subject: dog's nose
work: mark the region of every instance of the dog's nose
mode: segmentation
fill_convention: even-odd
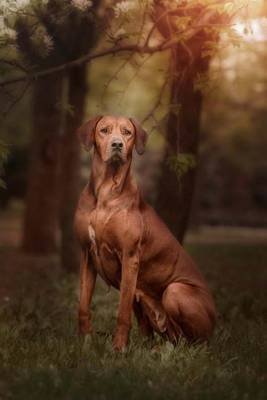
[[[123,146],[123,144],[121,140],[117,139],[113,141],[111,145],[112,148],[115,149],[121,149]]]

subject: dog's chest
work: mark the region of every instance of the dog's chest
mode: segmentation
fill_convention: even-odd
[[[103,208],[101,209],[95,209],[90,216],[88,228],[88,234],[90,246],[90,252],[94,262],[94,265],[97,271],[106,282],[118,288],[121,275],[121,253],[115,244],[115,235],[112,227],[114,223],[114,216]]]

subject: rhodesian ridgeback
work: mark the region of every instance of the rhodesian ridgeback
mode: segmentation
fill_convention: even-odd
[[[192,260],[153,209],[144,200],[131,174],[132,154],[134,147],[139,155],[144,152],[147,134],[135,120],[122,117],[104,116],[91,119],[78,130],[78,135],[83,145],[89,150],[94,147],[90,181],[81,194],[75,217],[74,228],[81,247],[79,325],[82,334],[92,333],[90,306],[98,273],[107,284],[119,289],[120,293],[116,330],[113,340],[113,348],[120,351],[127,346],[133,309],[141,332],[146,335],[152,335],[154,331],[176,344],[180,337],[184,337],[191,341],[208,339],[212,333],[215,322],[215,306],[204,279]]]

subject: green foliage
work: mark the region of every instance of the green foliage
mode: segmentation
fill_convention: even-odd
[[[0,189],[6,188],[4,180],[1,177],[4,173],[4,166],[8,158],[9,151],[8,150],[8,145],[4,142],[1,139],[0,141]]]
[[[181,154],[170,156],[168,159],[168,164],[171,170],[175,172],[176,175],[179,182],[180,182],[183,176],[192,169],[196,167],[196,160],[194,155],[193,154],[185,153],[179,153]]]
[[[3,17],[2,19],[3,29],[1,29],[1,41],[5,41],[5,45],[9,44],[6,38],[9,36],[13,41],[20,53],[24,58],[24,62],[32,67],[41,66],[46,67],[72,60],[88,52],[91,47],[95,45],[98,34],[99,23],[100,19],[97,14],[97,11],[100,1],[72,0],[53,0],[41,1],[32,0],[24,2],[19,2],[7,1],[5,5],[0,4],[0,13]]]
[[[194,89],[195,91],[199,91],[203,94],[206,95],[213,89],[214,83],[209,73],[207,72],[205,73],[198,73],[194,81]]]
[[[88,338],[84,341],[77,334],[77,293],[78,277],[67,277],[55,267],[54,262],[40,269],[40,260],[27,258],[19,274],[15,274],[8,279],[17,285],[16,291],[5,297],[0,309],[0,384],[1,398],[18,400],[113,399],[170,399],[220,400],[252,399],[263,400],[266,396],[266,353],[267,349],[266,332],[266,308],[264,283],[266,279],[266,246],[227,245],[193,245],[190,250],[208,279],[214,293],[219,314],[219,320],[215,334],[209,344],[197,344],[190,346],[182,340],[175,349],[171,344],[163,342],[158,336],[149,341],[142,339],[134,323],[129,349],[123,354],[115,354],[111,348],[112,333],[115,327],[118,293],[112,290],[108,292],[106,287],[99,281],[93,300],[93,311],[95,334],[92,339]],[[6,265],[5,251],[2,247],[0,251],[0,265]],[[31,262],[32,270],[28,269]],[[6,273],[11,273],[8,267]]]

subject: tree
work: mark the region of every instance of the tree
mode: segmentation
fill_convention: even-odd
[[[80,187],[80,167],[81,163],[80,150],[80,144],[76,137],[76,130],[82,123],[84,116],[85,102],[87,94],[87,69],[85,64],[79,67],[70,71],[68,75],[68,101],[73,110],[67,113],[65,120],[65,131],[62,139],[60,161],[61,168],[60,175],[60,205],[59,216],[61,236],[61,263],[64,269],[68,271],[75,271],[80,263],[78,263],[79,257],[78,248],[73,231],[73,221],[75,209],[77,204]]]
[[[37,80],[33,86],[32,97],[32,119],[33,131],[31,149],[31,163],[29,171],[24,219],[22,246],[25,251],[41,253],[47,253],[55,250],[56,246],[56,238],[58,214],[58,202],[59,190],[58,186],[60,137],[59,137],[61,118],[58,106],[61,100],[63,80],[61,74],[53,74],[45,80]],[[43,48],[35,42],[31,27],[33,23],[28,17],[18,17],[16,21],[15,27],[17,35],[17,44],[26,64],[35,65],[46,67],[52,62],[60,62],[61,58],[51,49],[51,43],[49,36],[41,36],[42,31],[38,33],[36,39],[43,40]],[[46,57],[42,56],[44,51],[53,53]]]
[[[156,208],[180,242],[183,242],[184,235],[188,224],[195,184],[196,170],[196,162],[198,147],[202,101],[203,96],[201,90],[197,86],[197,81],[207,73],[211,57],[213,55],[218,37],[218,25],[226,24],[227,20],[225,12],[219,14],[218,9],[211,9],[202,4],[193,3],[191,8],[189,2],[184,2],[184,7],[173,12],[171,18],[166,12],[166,8],[162,6],[162,2],[158,1],[156,9],[155,18],[157,27],[163,36],[170,39],[175,35],[181,35],[181,41],[172,48],[172,62],[170,100],[171,108],[167,119],[166,140],[166,146],[161,164],[161,174],[158,181]],[[177,27],[174,17],[184,21],[185,25],[189,24],[183,39],[184,27],[182,23]],[[188,32],[194,26],[194,33],[187,39]]]
[[[76,134],[77,128],[83,123],[85,109],[85,105],[88,94],[87,78],[88,72],[87,65],[83,64],[65,73],[66,85],[67,86],[64,111],[64,124],[61,128],[63,133],[61,140],[60,159],[60,171],[59,182],[60,192],[59,199],[60,203],[59,212],[59,221],[61,236],[61,247],[60,247],[62,267],[67,271],[75,271],[79,264],[79,257],[78,246],[75,239],[73,231],[73,222],[74,214],[78,199],[80,188],[80,166],[81,162],[80,145],[77,139]],[[91,1],[81,5],[77,2],[78,6],[71,7],[62,27],[61,28],[61,43],[63,42],[67,50],[65,60],[68,61],[79,57],[89,52],[95,45],[97,41],[100,21],[96,14],[101,1],[96,1],[92,10]],[[55,8],[55,2],[52,1],[47,5],[50,6],[49,12],[46,16],[45,25],[56,32],[57,24],[51,26],[51,15],[57,16],[61,11],[61,7]]]
[[[22,247],[24,251],[45,254],[55,250],[56,246],[56,237],[58,222],[59,190],[59,159],[60,139],[59,134],[61,121],[60,114],[56,106],[57,103],[60,99],[62,87],[62,78],[52,74],[47,80],[40,80],[34,85],[32,98],[33,106],[33,132],[31,150],[31,164],[29,171],[25,209]]]
[[[202,97],[201,92],[195,90],[196,86],[203,78],[203,74],[207,72],[210,59],[215,51],[219,33],[224,28],[229,30],[228,24],[236,11],[235,4],[240,8],[240,1],[225,2],[218,0],[200,0],[176,2],[168,0],[144,0],[139,2],[115,1],[111,15],[115,15],[108,27],[106,36],[112,44],[107,47],[101,48],[93,52],[77,54],[76,58],[68,57],[60,63],[9,79],[3,80],[0,84],[3,88],[15,82],[38,79],[62,72],[67,72],[95,59],[110,54],[120,54],[129,53],[129,61],[135,53],[152,55],[156,53],[170,51],[170,74],[164,82],[164,89],[171,81],[170,98],[167,122],[166,148],[162,164],[162,175],[158,184],[159,192],[157,207],[159,212],[180,240],[182,239],[188,220],[193,191],[195,173],[194,168],[196,156]],[[148,114],[153,115],[158,106],[159,100]],[[65,39],[61,37],[60,46]],[[178,185],[177,175],[181,178]],[[170,209],[178,211],[169,212]],[[164,199],[160,192],[164,193]],[[165,199],[169,199],[167,205]]]
[[[76,138],[75,132],[83,121],[85,100],[87,95],[87,70],[86,65],[81,65],[64,74],[60,73],[50,75],[46,78],[37,80],[34,91],[33,100],[34,105],[33,109],[34,129],[32,153],[33,153],[33,163],[30,169],[29,186],[26,204],[23,244],[23,248],[28,251],[48,252],[55,248],[58,220],[60,220],[62,265],[67,270],[74,270],[78,264],[78,256],[72,231],[72,221],[80,187],[80,147]],[[29,21],[24,18],[19,18],[17,22],[18,42],[21,50],[32,64],[44,65],[51,67],[63,62],[67,62],[85,54],[95,45],[97,26],[96,9],[99,2],[94,2],[94,10],[89,3],[82,6],[86,9],[81,9],[71,2],[67,1],[49,1],[46,6],[34,10],[36,19],[45,36],[43,40],[51,47],[47,49],[48,53],[44,58],[41,50],[35,48],[29,29]],[[45,157],[46,151],[48,145],[50,149],[49,157]],[[66,6],[62,16],[62,5]],[[63,89],[67,87],[67,93]],[[48,144],[47,135],[50,139]]]

